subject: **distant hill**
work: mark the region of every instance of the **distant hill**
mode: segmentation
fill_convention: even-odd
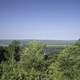
[[[75,40],[18,40],[21,44],[22,45],[27,45],[29,42],[34,41],[40,42],[51,46],[54,45],[71,45],[75,43],[77,41]],[[7,46],[14,40],[0,40],[0,46]]]

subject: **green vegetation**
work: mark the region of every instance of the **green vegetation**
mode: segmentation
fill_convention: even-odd
[[[61,46],[62,47],[55,46],[57,47],[52,46],[48,46],[39,42],[38,44],[38,42],[34,42],[28,43],[29,44],[25,46],[21,46],[20,42],[16,41],[12,41],[9,46],[4,47],[0,47],[0,80],[80,80],[80,50],[80,43],[78,40],[75,45],[63,47]],[[50,56],[49,54],[47,59],[45,59],[44,51],[47,47],[48,48],[51,55]],[[51,54],[53,53],[54,55]]]
[[[75,40],[17,40],[19,41],[21,45],[26,45],[30,42],[37,41],[35,42],[47,44],[49,46],[61,46],[72,45],[77,41]],[[7,46],[12,43],[13,40],[0,40],[0,46]]]

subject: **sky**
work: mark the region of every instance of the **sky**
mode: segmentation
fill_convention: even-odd
[[[44,39],[53,40],[76,40],[80,38],[80,0],[0,0],[0,39],[41,39],[46,40]]]

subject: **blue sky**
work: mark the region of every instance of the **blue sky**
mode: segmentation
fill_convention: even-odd
[[[74,40],[80,38],[80,0],[0,0],[0,39],[44,39],[66,40]]]

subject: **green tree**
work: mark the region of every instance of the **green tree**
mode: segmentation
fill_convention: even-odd
[[[41,67],[41,62],[42,62],[44,57],[43,54],[44,56],[44,51],[43,51],[45,47],[45,45],[44,44],[40,44],[36,42],[32,42],[30,43],[29,44],[29,45],[23,49],[23,53],[21,57],[21,60],[23,64],[25,64],[26,67],[30,68],[34,67],[39,68],[40,65]]]
[[[21,65],[22,65],[24,70],[29,74],[27,75],[29,79],[27,80],[42,80],[42,76],[43,77],[45,73],[44,73],[46,69],[46,65],[47,66],[45,63],[44,58],[44,48],[47,46],[41,43],[33,42],[32,42],[30,43],[29,44],[29,45],[23,49],[23,54],[21,56]]]
[[[75,44],[75,45],[80,46],[80,39],[78,39],[76,43]]]
[[[58,55],[56,62],[51,64],[49,68],[49,72],[50,76],[49,77],[54,79],[55,80],[80,80],[80,74],[79,76],[80,72],[80,47],[79,46],[75,46],[74,44],[74,46],[66,48]]]
[[[15,41],[11,41],[13,42],[9,45],[8,50],[10,54],[10,57],[16,59],[14,60],[18,61],[20,60],[20,56],[21,50],[20,42],[16,40],[13,40]]]

